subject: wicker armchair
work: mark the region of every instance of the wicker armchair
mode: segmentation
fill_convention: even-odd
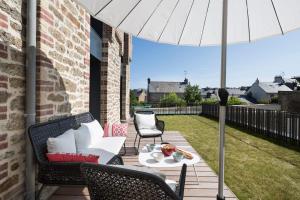
[[[134,170],[122,168],[115,167],[107,165],[98,165],[85,163],[81,165],[82,173],[86,179],[91,200],[100,200],[98,199],[107,200],[145,200],[143,199],[152,200],[182,200],[184,195],[184,191],[186,171],[187,167],[185,163],[182,168],[178,186],[177,187],[175,192],[167,185],[163,179],[157,176],[152,174]]]
[[[62,134],[66,131],[72,128],[76,128],[80,126],[80,123],[84,123],[89,122],[94,120],[93,116],[89,113],[84,113],[82,114],[76,115],[55,120],[48,122],[37,124],[30,127],[28,131],[29,137],[33,148],[34,154],[38,164],[38,180],[42,185],[41,189],[37,193],[37,200],[39,197],[41,192],[46,185],[56,186],[65,185],[85,185],[85,181],[81,173],[80,168],[80,163],[73,163],[48,162],[46,155],[47,151],[47,147],[46,142],[49,137],[56,137]],[[123,159],[117,155],[111,159],[108,164],[114,164],[123,165]]]
[[[165,125],[164,121],[160,120],[159,121],[156,115],[155,115],[156,127],[161,133],[157,134],[152,134],[154,135],[148,134],[146,135],[141,133],[141,131],[138,126],[136,119],[136,117],[134,114],[134,124],[136,132],[137,132],[134,143],[134,148],[136,149],[136,153],[138,153],[141,138],[153,138],[155,144],[155,137],[160,137],[162,143],[163,141],[162,136],[164,132]],[[136,111],[135,113],[139,114],[156,114],[153,111]],[[136,147],[136,141],[138,136],[139,136],[138,145],[137,149]]]

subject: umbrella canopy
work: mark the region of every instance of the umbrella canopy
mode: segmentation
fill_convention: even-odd
[[[223,0],[77,0],[80,4],[84,6],[92,16],[114,27],[138,37],[149,40],[163,43],[198,46],[217,45],[221,44],[222,24],[222,4]],[[273,35],[282,34],[300,27],[300,0],[228,0],[228,14],[227,43],[249,42]]]
[[[221,66],[221,77],[219,93],[220,101],[219,124],[219,178],[217,199],[224,200],[224,156],[225,124],[226,108],[228,93],[226,90],[226,72],[227,44],[242,42],[248,42],[275,35],[282,34],[300,27],[300,0],[77,0],[81,5],[85,7],[92,16],[114,27],[138,37],[153,41],[178,45],[191,45],[195,46],[222,45]]]

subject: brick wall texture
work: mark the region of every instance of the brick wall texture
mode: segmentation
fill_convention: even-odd
[[[42,122],[56,117],[89,111],[89,102],[90,56],[89,52],[90,44],[89,36],[90,32],[90,16],[79,6],[71,0],[39,0],[37,11],[37,89],[37,121]],[[0,0],[0,200],[23,199],[24,195],[25,143],[24,115],[25,89],[25,56],[26,0]],[[103,59],[101,63],[101,97],[100,101],[101,123],[109,122],[116,123],[129,118],[129,92],[131,49],[131,37],[104,24],[103,29]]]

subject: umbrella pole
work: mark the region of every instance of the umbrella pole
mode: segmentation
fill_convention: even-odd
[[[228,0],[223,0],[223,7],[222,28],[222,39],[221,60],[221,75],[220,88],[218,92],[220,100],[219,119],[219,173],[218,188],[218,192],[217,199],[220,200],[224,200],[225,198],[223,193],[224,189],[224,163],[225,159],[224,156],[225,152],[224,148],[225,132],[225,126],[226,108],[228,97],[228,93],[226,90],[226,70],[227,48],[227,27],[228,5]]]

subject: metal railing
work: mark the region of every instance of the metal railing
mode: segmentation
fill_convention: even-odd
[[[133,107],[132,110],[132,114],[136,111],[145,111],[145,110],[149,111],[153,111],[155,114],[160,115],[197,115],[201,114],[202,110],[202,106],[201,105],[198,105],[194,106],[183,106],[165,107]]]
[[[263,135],[268,137],[277,138],[283,140],[295,142],[299,145],[300,143],[300,115],[298,114],[277,110],[271,110],[252,108],[245,107],[239,106],[228,106],[226,112],[226,122],[249,130],[252,132]],[[202,115],[214,118],[218,118],[219,114],[219,105],[202,105]]]

